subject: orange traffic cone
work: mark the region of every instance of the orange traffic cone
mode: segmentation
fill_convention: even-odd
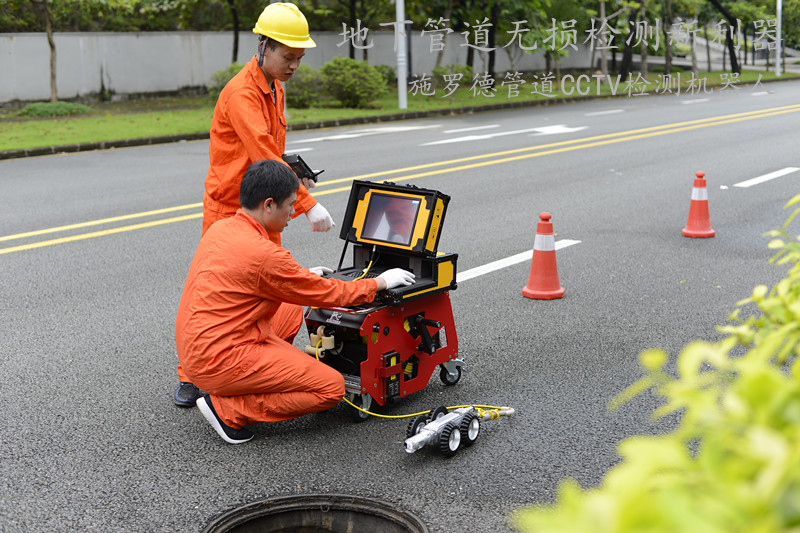
[[[550,213],[542,212],[538,224],[534,245],[530,273],[527,285],[522,289],[522,295],[531,299],[555,299],[564,297],[565,290],[559,283],[556,260],[555,241]]]
[[[682,230],[682,234],[687,237],[698,238],[707,238],[715,236],[715,231],[711,228],[709,216],[708,197],[706,183],[703,172],[699,171],[696,175],[692,192],[690,208],[688,219],[686,227]]]

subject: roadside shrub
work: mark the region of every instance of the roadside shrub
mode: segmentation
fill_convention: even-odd
[[[463,86],[467,81],[471,81],[474,75],[473,70],[469,65],[450,64],[448,65],[442,65],[433,69],[432,74],[432,78],[434,82],[434,87],[438,89],[446,86],[447,82],[445,79],[445,75],[456,75],[457,78],[460,73],[461,77],[456,81]]]
[[[245,65],[235,62],[212,74],[210,83],[208,87],[209,96],[215,99],[218,98],[220,93],[225,86]]]
[[[382,76],[387,85],[391,87],[396,87],[397,83],[396,75],[395,70],[392,66],[388,65],[377,65],[373,67],[382,75]]]
[[[751,296],[741,301],[729,318],[735,325],[720,326],[718,330],[729,335],[717,343],[698,341],[688,344],[677,357],[677,379],[663,370],[669,356],[662,350],[646,350],[639,357],[646,376],[629,387],[611,403],[614,408],[650,389],[667,401],[653,413],[655,418],[681,411],[680,424],[673,432],[657,436],[634,436],[621,442],[618,449],[622,461],[608,472],[599,488],[584,491],[573,479],[561,483],[556,504],[535,507],[517,512],[514,523],[521,531],[541,533],[634,533],[715,532],[724,533],[776,533],[800,530],[800,344],[800,238],[791,238],[786,231],[800,211],[797,207],[782,228],[766,234],[774,238],[767,247],[778,251],[770,263],[781,265],[792,264],[785,277],[770,289],[763,285],[756,286]],[[745,306],[758,307],[746,318],[739,318]],[[785,207],[800,204],[799,194]]]
[[[321,73],[307,65],[301,64],[290,79],[285,85],[287,106],[300,109],[305,109],[310,107],[311,103],[320,98],[324,92],[324,81]]]
[[[359,108],[366,107],[369,103],[383,95],[388,89],[383,77],[378,71],[363,61],[359,61],[346,57],[337,56],[323,66],[321,70],[327,91],[335,98],[341,102],[344,107],[353,108]]]
[[[26,105],[19,113],[20,116],[37,117],[49,117],[70,116],[94,112],[92,108],[83,104],[68,102],[59,101],[55,102],[39,102]]]

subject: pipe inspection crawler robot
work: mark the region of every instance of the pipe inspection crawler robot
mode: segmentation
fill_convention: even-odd
[[[439,253],[437,247],[450,197],[437,191],[408,185],[354,181],[340,234],[345,243],[337,269],[330,277],[346,280],[374,277],[391,268],[401,268],[413,272],[417,278],[412,285],[379,292],[374,302],[351,307],[310,308],[304,317],[311,340],[305,351],[342,373],[345,379],[346,399],[368,412],[373,402],[381,406],[392,403],[426,387],[438,366],[440,379],[447,385],[454,385],[461,379],[463,360],[458,355],[458,345],[449,292],[456,288],[456,253]],[[353,265],[342,268],[349,244],[353,244]],[[354,420],[363,421],[370,415],[354,408]]]

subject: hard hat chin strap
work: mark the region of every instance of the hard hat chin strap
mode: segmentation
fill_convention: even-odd
[[[265,36],[262,36],[259,41],[258,48],[259,52],[258,61],[258,68],[263,66],[264,57],[266,46],[267,40]]]

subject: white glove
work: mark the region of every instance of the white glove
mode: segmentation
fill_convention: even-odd
[[[392,289],[401,286],[407,286],[413,284],[415,279],[415,274],[399,268],[395,268],[386,271],[379,275],[378,277],[382,278],[387,284],[387,289]]]
[[[332,269],[322,266],[319,266],[310,268],[308,270],[320,276],[330,274],[334,271]]]
[[[334,222],[327,210],[319,203],[317,203],[305,213],[312,227],[312,231],[317,232],[326,232],[330,230],[332,226],[336,226]]]

